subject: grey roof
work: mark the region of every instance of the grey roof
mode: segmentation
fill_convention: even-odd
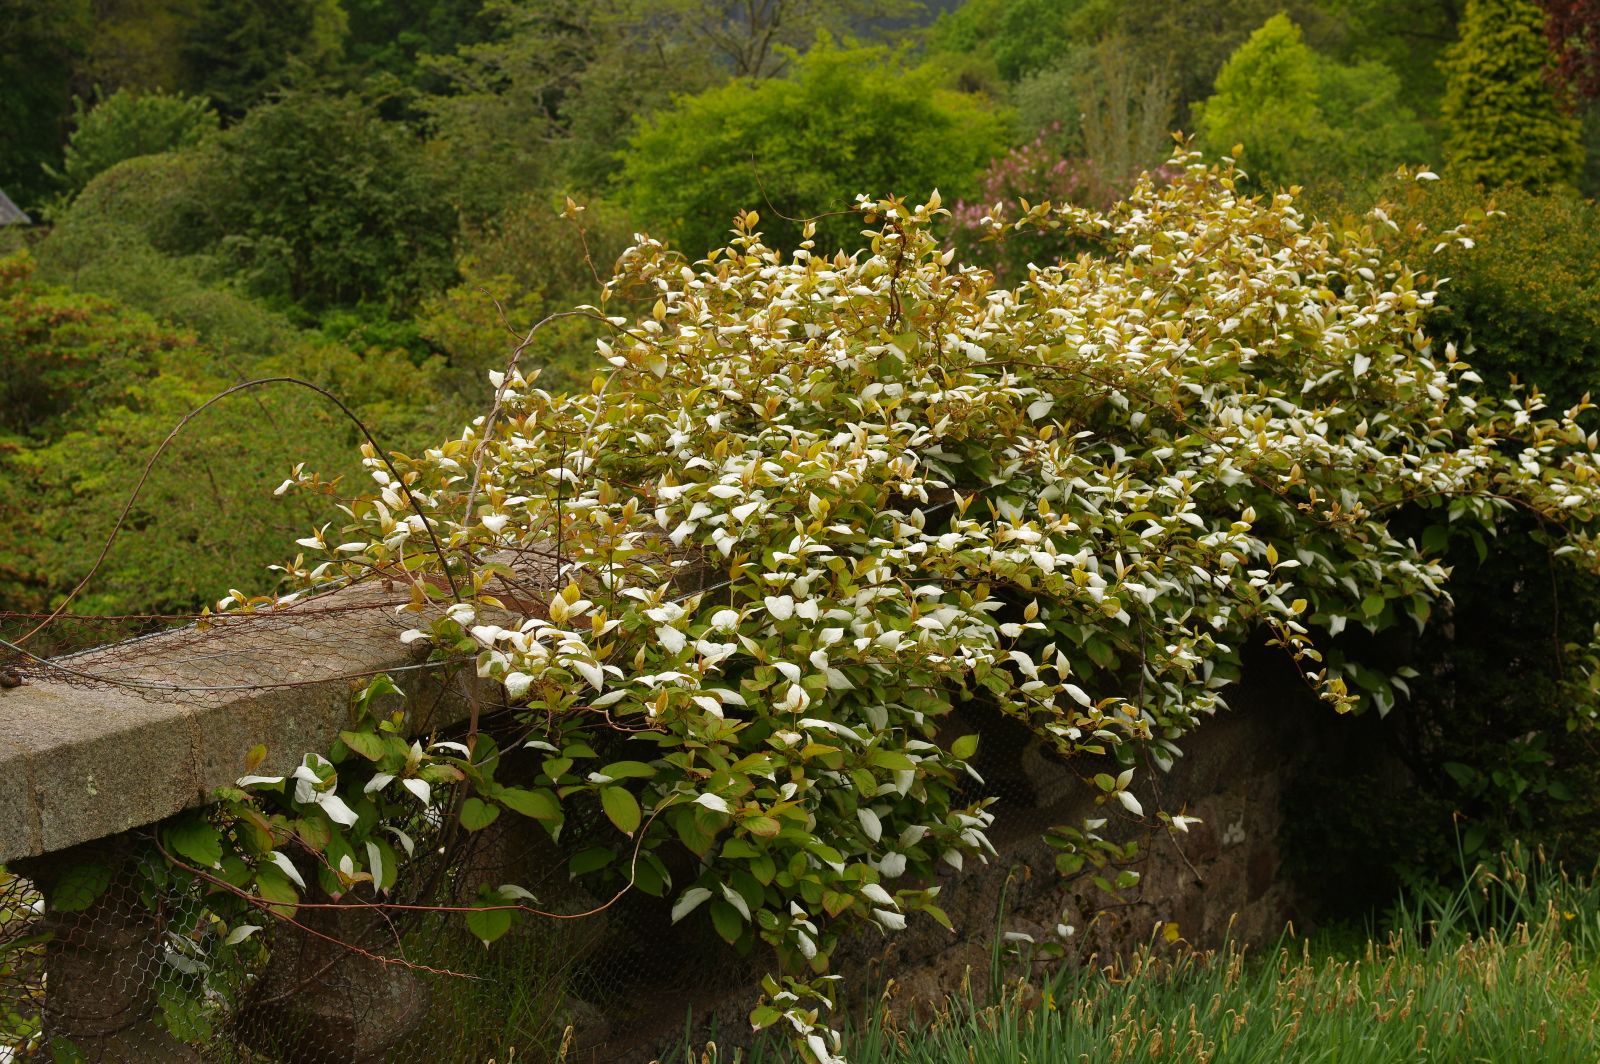
[[[31,218],[0,190],[0,226],[15,224],[31,224]]]

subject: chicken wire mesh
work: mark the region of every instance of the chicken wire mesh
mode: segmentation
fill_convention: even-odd
[[[710,944],[670,933],[665,918],[639,903],[620,904],[590,918],[527,921],[488,950],[468,933],[457,913],[425,909],[403,912],[352,905],[300,910],[292,920],[269,920],[245,941],[230,944],[200,885],[172,875],[149,849],[121,867],[91,905],[80,911],[51,912],[28,880],[7,872],[0,910],[0,1060],[269,1062],[472,1061],[554,1058],[565,1043],[568,1059],[627,1059],[653,1035],[664,1038],[681,1018],[660,1008],[670,998],[685,1001],[737,985],[725,963],[715,969],[691,963],[696,954],[709,959]],[[444,855],[408,866],[408,899],[431,887],[438,907],[466,904],[478,881],[516,875],[540,896],[564,896],[558,908],[576,909],[586,901],[558,888],[566,877],[564,862],[534,880],[513,840],[482,832],[453,853],[440,883],[430,884]]]
[[[671,922],[670,901],[629,890],[614,898],[592,896],[568,875],[569,858],[610,831],[598,809],[570,815],[557,848],[536,822],[504,816],[484,831],[424,834],[382,909],[307,898],[293,920],[258,919],[261,929],[242,940],[210,911],[206,882],[172,873],[151,832],[134,842],[92,904],[77,910],[45,907],[25,864],[0,879],[0,1064],[24,1060],[266,1062],[505,1061],[515,1047],[516,1059],[646,1060],[713,1032],[685,1017],[740,1016],[761,973],[759,958],[739,958],[705,927]],[[394,610],[409,599],[407,586],[376,575],[283,607],[220,615],[114,617],[0,614],[7,684],[46,684],[206,712],[242,713],[263,696],[291,705],[304,693],[353,690],[380,672],[431,695],[413,702],[413,729],[447,738],[452,728],[439,675],[460,662],[408,660],[398,636],[410,623]],[[1025,728],[992,714],[974,714],[959,729],[984,736],[973,764],[985,783],[971,783],[962,800],[992,797],[1004,812],[996,843],[1036,837],[1075,780],[1059,765],[1047,765]],[[512,933],[486,950],[452,909],[469,906],[481,886],[523,885],[553,917],[519,921]],[[511,560],[501,597],[535,612],[550,594],[549,574],[560,570],[549,552],[530,548]],[[478,725],[506,751],[519,748],[530,726],[509,708],[484,697]],[[17,645],[44,624],[42,645],[66,653],[47,658]],[[293,720],[278,745],[295,743]]]
[[[476,1061],[535,1060],[647,1060],[715,1032],[685,1022],[691,1016],[737,1015],[760,973],[759,958],[739,958],[705,928],[671,924],[668,901],[629,891],[616,899],[595,898],[572,882],[567,860],[608,829],[597,810],[569,819],[558,849],[535,822],[505,816],[484,832],[420,837],[386,908],[308,900],[292,920],[262,919],[260,929],[239,942],[209,908],[207,883],[173,873],[149,833],[129,833],[109,879],[86,908],[51,910],[22,868],[0,874],[0,1064],[27,1060],[253,1062],[284,1064]],[[206,705],[238,696],[256,680],[265,689],[361,680],[377,647],[392,653],[401,624],[392,618],[398,595],[378,585],[356,606],[313,601],[296,608],[168,630],[65,657],[12,662],[22,680],[109,687],[148,700]],[[1020,727],[998,719],[976,726],[985,736],[975,763],[986,782],[968,797],[994,797],[1008,810],[1006,838],[1022,838],[1050,822],[1041,810],[1061,796],[1038,789],[1041,778],[1071,779],[1028,769],[1040,755]],[[483,884],[523,884],[555,918],[527,920],[488,950],[472,936],[454,908],[467,906]],[[512,750],[525,726],[503,707],[487,705],[480,726]]]

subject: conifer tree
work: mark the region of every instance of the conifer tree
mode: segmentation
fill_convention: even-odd
[[[1511,182],[1535,189],[1574,181],[1583,162],[1578,118],[1564,109],[1547,74],[1550,63],[1543,10],[1532,0],[1468,0],[1459,40],[1446,58],[1447,88],[1440,110],[1447,129],[1446,152],[1451,167],[1460,176],[1492,186]]]

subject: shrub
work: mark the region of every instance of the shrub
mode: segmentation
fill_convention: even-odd
[[[480,679],[500,683],[540,766],[506,774],[485,732],[426,750],[405,743],[395,722],[366,722],[328,758],[310,755],[294,780],[256,779],[228,798],[236,815],[271,816],[271,832],[237,832],[229,881],[285,908],[299,898],[281,866],[316,851],[323,889],[343,893],[390,881],[395,855],[381,830],[422,817],[413,794],[486,824],[491,802],[540,821],[554,838],[570,816],[611,824],[616,833],[572,861],[600,897],[621,886],[676,897],[672,918],[705,921],[730,944],[770,947],[787,981],[769,980],[754,1023],[798,1028],[816,1060],[835,1053],[805,996],[825,996],[832,948],[851,925],[899,929],[915,911],[942,921],[932,869],[984,855],[992,811],[961,788],[976,743],[949,724],[955,705],[1025,723],[1058,758],[1078,760],[1107,810],[1183,831],[1185,819],[1145,807],[1130,788],[1141,764],[1170,765],[1184,734],[1221,708],[1245,643],[1264,629],[1333,708],[1390,707],[1407,673],[1351,657],[1336,668],[1323,652],[1345,627],[1379,631],[1425,622],[1447,589],[1433,535],[1414,536],[1408,514],[1453,528],[1481,527],[1513,500],[1568,531],[1569,561],[1600,567],[1600,442],[1531,401],[1478,400],[1469,367],[1428,333],[1433,295],[1360,224],[1332,227],[1301,214],[1290,196],[1242,198],[1235,173],[1184,154],[1171,184],[1142,183],[1112,210],[1036,210],[1020,222],[1094,235],[1106,253],[1034,272],[1014,290],[954,261],[929,232],[941,205],[864,201],[870,251],[831,258],[763,246],[746,215],[736,241],[697,270],[649,239],[623,254],[617,281],[655,288],[658,300],[640,320],[609,316],[608,377],[584,394],[552,396],[513,371],[496,379],[496,408],[457,438],[416,456],[366,454],[377,489],[352,500],[343,521],[310,534],[290,574],[309,588],[378,571],[413,575],[409,642],[426,641],[439,664],[469,656]],[[1048,833],[1068,875],[1123,857],[1093,822]],[[526,894],[487,887],[466,923],[486,943],[506,934]],[[518,577],[492,559],[559,539],[559,571]],[[1596,700],[1577,657],[1570,692],[1574,721],[1592,720]],[[504,577],[517,587],[515,609],[495,596]],[[218,832],[190,817],[183,832]]]
[[[0,316],[0,434],[31,439],[49,438],[73,414],[125,397],[129,381],[146,375],[157,364],[159,353],[186,345],[182,337],[158,328],[153,321],[136,315],[117,316],[104,301],[60,291],[41,290],[32,283],[33,264],[26,251],[0,259],[0,293],[5,311]]]
[[[191,221],[205,160],[200,153],[189,151],[137,157],[115,165],[97,177],[54,220],[48,236],[35,249],[39,279],[102,296],[166,322],[176,322],[200,335],[210,350],[241,365],[293,343],[296,330],[288,319],[228,282],[228,272],[194,237]]]
[[[1230,56],[1217,76],[1214,93],[1195,109],[1201,142],[1215,152],[1228,152],[1235,144],[1243,144],[1242,163],[1263,187],[1313,183],[1333,190],[1372,185],[1401,163],[1418,163],[1429,148],[1428,138],[1414,113],[1401,101],[1399,77],[1381,63],[1369,62],[1347,67],[1315,54],[1302,40],[1300,30],[1286,15],[1272,16]]]
[[[1446,152],[1451,168],[1459,177],[1493,186],[1509,182],[1537,188],[1574,181],[1583,162],[1578,119],[1562,110],[1551,80],[1544,11],[1532,0],[1468,0],[1459,40],[1446,57],[1447,86],[1440,112],[1448,131]]]
[[[284,307],[315,315],[334,307],[376,304],[397,316],[406,313],[425,293],[442,287],[453,277],[452,244],[457,223],[441,182],[426,162],[419,142],[403,124],[383,120],[374,107],[352,97],[298,92],[254,109],[236,126],[207,144],[188,217],[191,227],[186,250],[214,253],[254,291]]]
[[[1564,187],[1540,195],[1515,186],[1488,191],[1475,187],[1464,174],[1452,174],[1441,183],[1442,187],[1395,216],[1402,226],[1390,243],[1412,258],[1430,252],[1437,242],[1432,233],[1469,218],[1479,238],[1471,247],[1447,242],[1430,264],[1430,273],[1449,280],[1440,286],[1441,312],[1434,328],[1465,351],[1496,393],[1507,393],[1514,379],[1522,385],[1537,384],[1558,408],[1576,403],[1588,392],[1600,393],[1600,245],[1593,237],[1600,228],[1600,207]]]
[[[536,323],[550,314],[594,298],[632,234],[626,218],[613,206],[602,201],[565,210],[545,195],[525,195],[488,224],[466,226],[461,243],[461,283],[425,301],[417,317],[423,336],[448,357],[459,389],[482,398],[489,370],[503,369],[513,350]],[[541,329],[519,358],[526,371],[541,370],[541,386],[557,391],[585,387],[598,367],[594,356],[595,322],[565,318]]]
[[[951,235],[964,260],[996,272],[1007,283],[1025,277],[1030,263],[1048,264],[1091,247],[1082,240],[1056,231],[1025,231],[1011,234],[1003,242],[989,239],[993,223],[1014,221],[1038,203],[1107,207],[1138,179],[1136,173],[1111,169],[1092,157],[1065,157],[1051,147],[1054,130],[1044,130],[1031,141],[991,161],[984,173],[982,185],[973,202],[959,201],[951,209]],[[1168,177],[1166,170],[1157,170],[1157,179]]]
[[[938,188],[954,198],[974,191],[983,163],[1004,147],[1004,122],[999,114],[970,97],[936,87],[936,75],[928,69],[908,70],[883,49],[844,50],[821,43],[796,62],[792,78],[732,83],[678,101],[674,107],[645,121],[625,151],[622,184],[624,201],[644,223],[661,228],[694,257],[725,242],[735,207],[758,209],[768,217],[765,229],[775,246],[791,246],[799,240],[799,222],[787,220],[826,212],[866,188]],[[861,240],[856,219],[835,217],[818,223],[822,242],[837,246],[858,246]]]
[[[1169,81],[1162,69],[1139,62],[1125,38],[1113,37],[1087,48],[1080,47],[1053,66],[1021,82],[1015,92],[1021,128],[1049,131],[1048,140],[1065,153],[1087,155],[1106,173],[1129,180],[1141,170],[1157,166],[1170,152],[1176,105]]]
[[[0,518],[11,531],[0,546],[0,600],[8,610],[48,610],[89,573],[147,461],[183,416],[223,389],[250,376],[292,375],[318,383],[347,398],[380,438],[399,444],[430,437],[457,415],[432,410],[439,387],[437,364],[416,368],[406,357],[372,350],[361,356],[339,347],[283,335],[284,348],[258,360],[217,353],[189,333],[98,298],[39,282],[26,255],[0,260]],[[117,616],[196,612],[223,583],[264,591],[276,585],[266,566],[276,559],[284,531],[306,519],[307,510],[271,495],[294,460],[313,450],[337,472],[359,436],[332,407],[280,389],[241,396],[210,409],[180,435],[157,463],[94,580],[72,606],[74,612]],[[111,632],[103,626],[88,635],[103,641]]]
[[[144,94],[121,88],[86,110],[81,99],[75,100],[75,127],[68,140],[60,178],[65,185],[68,198],[77,195],[94,177],[124,160],[192,147],[218,128],[218,117],[204,98],[156,93]]]
[[[1577,864],[1594,860],[1600,794],[1593,733],[1569,730],[1562,647],[1585,641],[1600,610],[1600,584],[1586,574],[1560,573],[1552,553],[1561,542],[1536,514],[1501,513],[1492,539],[1453,539],[1446,550],[1457,587],[1447,623],[1423,632],[1414,653],[1419,661],[1433,663],[1413,685],[1414,696],[1398,734],[1428,799],[1462,815],[1462,840],[1473,854],[1516,839],[1543,844]],[[1539,386],[1555,409],[1571,407],[1600,386],[1600,250],[1591,236],[1600,226],[1600,209],[1565,187],[1539,195],[1511,185],[1490,193],[1455,174],[1430,193],[1394,212],[1398,228],[1388,238],[1397,255],[1415,262],[1431,258],[1430,272],[1442,278],[1433,330],[1466,354],[1494,396],[1511,396]],[[1436,231],[1471,218],[1478,239],[1469,247],[1452,241],[1431,257]]]

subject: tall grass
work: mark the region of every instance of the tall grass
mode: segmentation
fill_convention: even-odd
[[[1600,1060],[1600,994],[1587,969],[1600,955],[1600,889],[1592,879],[1575,880],[1538,858],[1513,853],[1495,870],[1479,869],[1457,890],[1416,893],[1391,911],[1388,929],[1352,951],[1328,952],[1314,940],[1288,941],[1258,957],[1231,946],[1213,954],[1150,946],[1120,964],[1072,966],[1035,985],[1012,981],[997,998],[970,992],[945,1004],[930,1020],[901,1015],[890,992],[867,1022],[850,1031],[849,1054],[854,1064],[1003,1064],[1062,1062],[1318,1062],[1358,1064],[1423,1061],[1564,1062]],[[750,1052],[719,1053],[711,1048],[688,1056],[712,1064],[785,1062],[797,1059],[781,1047],[760,1045]]]

